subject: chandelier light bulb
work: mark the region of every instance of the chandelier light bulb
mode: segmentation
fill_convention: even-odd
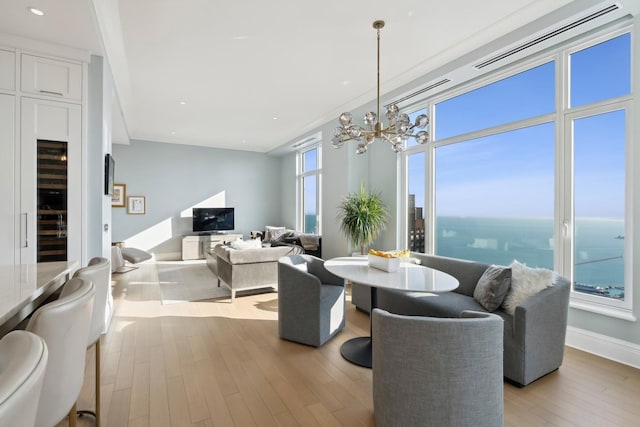
[[[423,129],[428,126],[429,120],[426,114],[419,115],[416,119],[415,124],[411,124],[410,116],[405,113],[400,113],[400,109],[395,103],[387,106],[385,114],[387,121],[386,128],[380,119],[380,31],[385,25],[384,21],[378,20],[373,23],[373,27],[377,32],[377,113],[371,112],[366,113],[363,120],[365,127],[352,123],[352,114],[348,112],[342,113],[339,117],[340,126],[335,129],[331,145],[335,148],[341,148],[347,142],[353,140],[359,143],[355,153],[360,154],[366,153],[368,145],[376,140],[384,141],[390,144],[394,152],[400,152],[405,149],[410,138],[414,138],[417,143],[423,144],[428,142],[429,134],[426,130],[413,134],[414,129]]]
[[[351,113],[347,112],[343,113],[342,113],[339,118],[340,124],[344,127],[348,126],[350,125],[352,121],[352,117]]]
[[[365,114],[364,119],[364,123],[367,125],[372,126],[376,123],[377,119],[377,117],[375,113],[373,112],[369,112]]]

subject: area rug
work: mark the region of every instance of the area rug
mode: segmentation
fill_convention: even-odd
[[[216,299],[230,298],[230,292],[228,288],[223,285],[217,288],[217,277],[207,266],[205,261],[156,261],[158,273],[160,292],[163,305],[183,302]]]

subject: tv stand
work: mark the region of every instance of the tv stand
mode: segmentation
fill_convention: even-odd
[[[185,235],[182,239],[182,260],[186,260],[205,259],[206,254],[217,245],[226,243],[235,240],[240,239],[244,236],[241,234],[228,234],[201,233],[194,235]]]
[[[227,235],[227,232],[223,231],[206,231],[204,232],[200,232],[199,231],[198,236],[203,236],[220,235]]]

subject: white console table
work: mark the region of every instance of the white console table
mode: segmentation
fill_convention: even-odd
[[[218,244],[223,244],[235,240],[240,239],[244,236],[241,234],[208,234],[204,235],[185,235],[182,239],[182,260],[205,259],[206,253]]]

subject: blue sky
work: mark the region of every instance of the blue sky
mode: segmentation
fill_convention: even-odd
[[[436,203],[438,215],[515,216],[551,217],[553,213],[555,131],[553,122],[436,149]],[[551,113],[555,111],[555,62],[549,62],[519,74],[443,102],[436,105],[436,138],[440,139],[515,121]],[[574,122],[575,196],[576,216],[622,218],[624,213],[624,115],[621,111],[579,119]],[[570,105],[577,107],[630,93],[630,34],[625,34],[616,38],[572,54],[570,61]],[[416,206],[424,206],[424,171],[417,159],[410,159],[409,192],[416,195]]]

